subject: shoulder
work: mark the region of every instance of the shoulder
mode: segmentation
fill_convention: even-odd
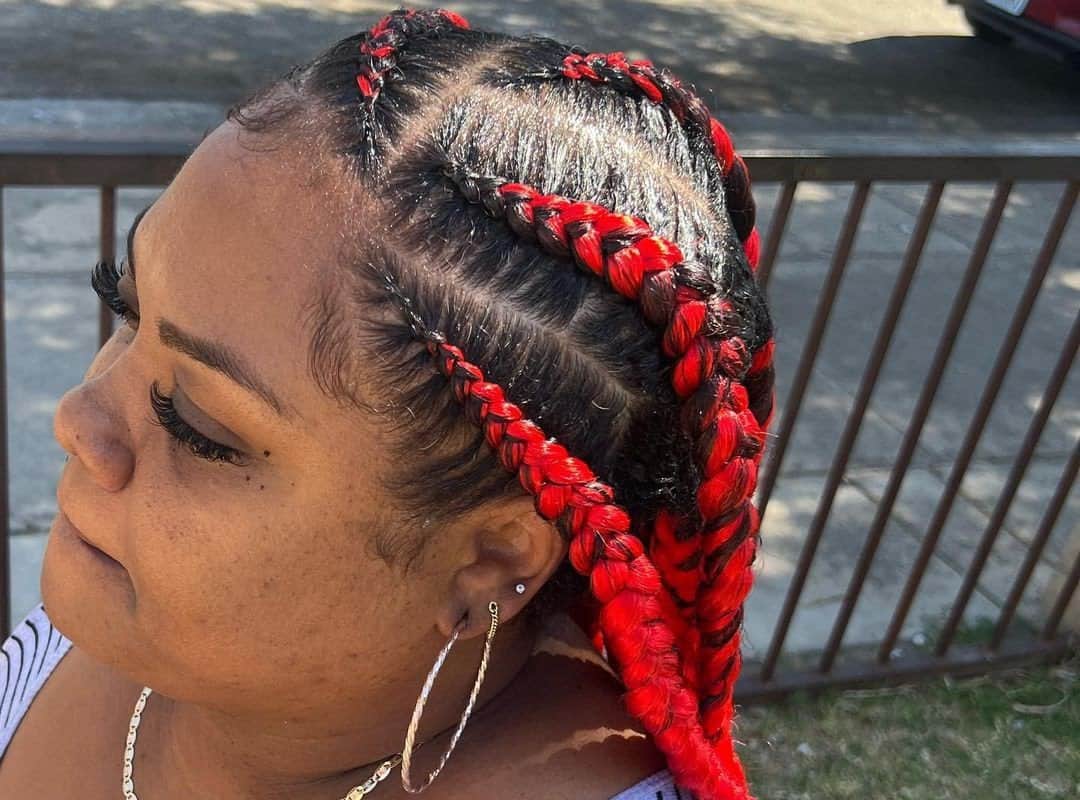
[[[510,696],[485,716],[485,729],[463,767],[470,796],[536,798],[551,800],[592,798],[607,800],[666,770],[666,760],[638,721],[621,704],[624,688],[607,663],[593,650],[584,632],[567,616],[559,616],[549,621]],[[657,797],[655,790],[646,796],[651,800]]]

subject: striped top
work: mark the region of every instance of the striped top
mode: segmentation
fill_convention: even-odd
[[[0,667],[0,756],[1,758],[33,699],[55,667],[71,647],[71,642],[53,627],[45,612],[43,604],[39,603],[14,629],[3,645],[0,655],[4,663]]]
[[[39,603],[14,629],[0,650],[0,724],[0,758],[1,760],[17,728],[37,693],[56,666],[71,647],[72,642],[54,628],[45,611],[43,603]],[[695,800],[690,792],[674,785],[670,771],[665,769],[655,773],[617,795],[609,800]]]

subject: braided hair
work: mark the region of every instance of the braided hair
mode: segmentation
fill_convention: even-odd
[[[339,403],[370,408],[353,390],[359,374],[381,389],[399,413],[388,422],[401,467],[380,478],[420,529],[521,489],[534,495],[536,511],[569,541],[569,557],[522,613],[532,626],[555,610],[574,612],[626,688],[624,702],[665,754],[674,778],[701,800],[751,797],[734,745],[732,691],[741,666],[740,630],[758,542],[759,515],[751,499],[774,407],[773,328],[766,301],[754,278],[758,247],[749,175],[724,129],[695,95],[666,70],[616,54],[594,54],[547,38],[478,31],[453,12],[398,9],[361,35],[349,37],[231,109],[228,117],[252,131],[277,133],[339,167],[358,189],[355,212],[343,220],[342,284],[323,296],[308,365],[319,388]],[[422,535],[410,543],[406,569],[425,544]]]

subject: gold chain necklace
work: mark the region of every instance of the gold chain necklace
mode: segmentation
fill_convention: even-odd
[[[144,687],[136,703],[130,722],[124,756],[123,777],[123,793],[125,800],[138,800],[135,790],[132,776],[137,732],[146,700],[153,691],[148,687]],[[361,784],[350,790],[343,800],[359,800],[369,794],[379,782],[389,775],[394,766],[401,761],[401,755],[397,754],[381,764],[371,776]]]

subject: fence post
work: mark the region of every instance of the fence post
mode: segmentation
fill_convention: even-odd
[[[7,389],[5,293],[4,250],[4,216],[3,201],[4,187],[0,183],[0,518],[0,592],[0,640],[5,640],[10,633],[10,620],[12,608],[12,587],[10,561],[10,537],[8,447],[7,438]]]

